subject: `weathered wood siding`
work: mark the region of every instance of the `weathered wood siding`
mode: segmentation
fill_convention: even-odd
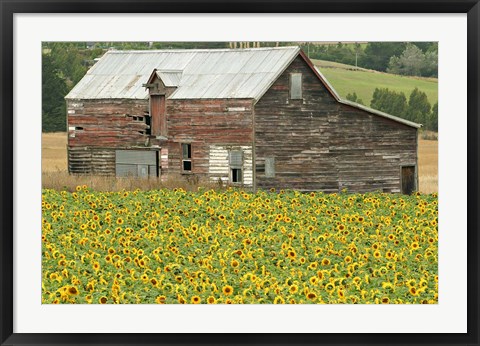
[[[210,149],[212,145],[231,146],[253,146],[253,131],[252,100],[226,99],[206,100],[168,100],[167,107],[168,145],[169,174],[176,175],[181,174],[181,143],[191,143],[192,153],[192,173],[201,177],[208,177],[210,170]]]
[[[115,175],[115,149],[138,147],[146,148],[151,144],[146,133],[147,127],[145,118],[148,114],[148,100],[139,100],[110,99],[106,100],[67,100],[68,141],[68,167],[70,173],[79,173],[101,175]]]
[[[209,177],[211,182],[218,182],[220,179],[223,183],[227,183],[231,180],[230,172],[229,153],[233,150],[241,150],[243,153],[243,164],[241,168],[243,175],[243,181],[240,185],[247,187],[253,187],[253,177],[252,146],[242,146],[220,145],[210,145],[209,156]]]
[[[302,190],[320,190],[328,192],[337,192],[345,188],[352,192],[362,192],[378,190],[388,192],[400,192],[400,173],[402,165],[417,165],[416,151],[417,133],[416,129],[353,107],[341,104],[336,101],[301,57],[297,57],[255,106],[255,160],[256,166],[255,179],[257,188],[290,188]],[[290,73],[302,73],[303,93],[303,100],[289,100],[289,83]],[[265,158],[275,158],[275,176],[267,178],[265,174]]]
[[[70,173],[79,174],[109,175],[115,175],[115,150],[106,148],[91,148],[73,147],[68,149],[68,168]]]
[[[144,119],[149,113],[149,100],[106,99],[104,100],[68,100],[67,106],[69,134],[68,143],[68,147],[123,147],[144,145],[148,137],[146,133],[147,126]],[[75,130],[72,128],[83,128],[80,130]]]

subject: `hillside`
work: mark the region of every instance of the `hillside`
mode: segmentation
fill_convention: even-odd
[[[320,70],[343,99],[347,94],[355,92],[360,99],[362,99],[365,105],[369,106],[374,90],[378,87],[387,88],[398,92],[402,92],[407,96],[407,101],[412,90],[416,87],[427,94],[429,101],[432,105],[438,101],[438,79],[434,78],[408,77],[359,68],[349,65],[327,61],[311,59],[312,61]]]

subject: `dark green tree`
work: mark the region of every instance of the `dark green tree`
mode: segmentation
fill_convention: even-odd
[[[438,102],[433,105],[432,110],[430,114],[428,119],[426,128],[429,130],[433,131],[438,132]]]
[[[394,56],[399,56],[404,50],[407,44],[403,42],[371,42],[367,44],[367,45],[361,58],[359,62],[359,66],[380,71],[386,71],[391,57]]]
[[[50,55],[43,55],[42,58],[42,131],[46,132],[65,131],[66,129],[66,107],[64,97],[67,92],[67,86],[58,69],[56,68]]]
[[[376,88],[373,94],[370,106],[373,108],[392,115],[400,117],[404,117],[407,109],[407,103],[405,94],[402,92],[398,93],[394,91],[391,91],[387,88]]]
[[[363,100],[358,98],[357,94],[354,91],[353,94],[348,93],[346,96],[346,99],[353,102],[364,105]]]
[[[431,105],[428,100],[427,94],[423,92],[416,88],[415,88],[410,95],[406,115],[407,119],[427,126],[427,121],[429,117],[431,109]]]

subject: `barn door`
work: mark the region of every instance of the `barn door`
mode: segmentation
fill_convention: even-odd
[[[401,169],[401,192],[408,195],[412,194],[415,190],[415,166],[402,166]]]
[[[151,134],[156,136],[161,135],[166,135],[167,130],[166,125],[165,102],[165,95],[150,95],[150,104],[151,126]]]

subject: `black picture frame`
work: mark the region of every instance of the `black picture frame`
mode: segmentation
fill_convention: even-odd
[[[478,345],[479,311],[479,255],[479,181],[479,106],[480,100],[479,75],[479,25],[480,7],[479,0],[393,0],[302,0],[298,1],[238,0],[229,1],[221,0],[172,0],[164,1],[158,0],[84,1],[50,0],[28,1],[0,0],[1,20],[1,103],[2,111],[0,119],[1,138],[0,175],[1,179],[0,232],[1,249],[0,258],[1,273],[0,292],[0,340],[2,345],[73,344],[82,345],[121,345],[220,344],[355,344],[359,345],[382,344],[409,344]],[[468,125],[467,135],[468,149],[468,278],[467,287],[468,297],[467,324],[468,332],[463,334],[320,334],[162,334],[68,334],[60,333],[30,334],[13,332],[13,293],[13,213],[13,182],[15,178],[13,170],[14,149],[13,142],[13,48],[14,38],[13,17],[15,13],[226,13],[232,12],[257,13],[467,13],[468,71],[468,93],[467,97]]]

